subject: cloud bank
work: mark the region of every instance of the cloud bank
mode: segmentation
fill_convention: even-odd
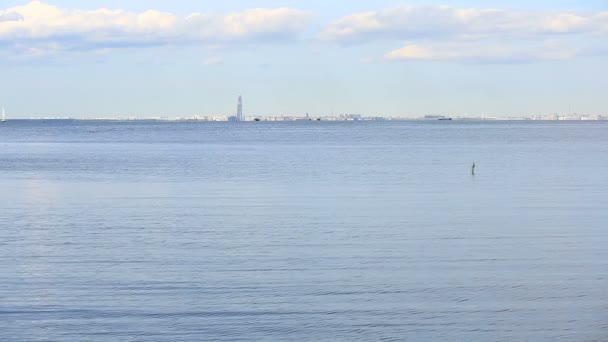
[[[477,39],[486,37],[519,38],[530,38],[538,36],[574,33],[586,33],[604,31],[608,22],[608,12],[582,15],[572,12],[517,12],[498,9],[467,9],[442,6],[417,5],[419,6],[407,6],[353,14],[342,18],[333,22],[321,33],[321,37],[326,40],[347,43],[362,42],[379,39],[403,39],[456,37],[460,38]]]
[[[376,52],[374,59],[389,61],[428,60],[437,61],[456,60],[490,62],[521,62],[539,60],[571,59],[587,51],[608,51],[608,12],[538,11],[513,11],[501,9],[461,8],[442,5],[410,5],[351,14],[329,23],[318,33],[321,40],[332,44],[350,45],[380,42],[394,43],[394,48]],[[83,10],[62,8],[39,1],[33,1],[24,5],[0,10],[0,56],[43,56],[68,52],[107,52],[115,49],[166,46],[201,46],[221,48],[239,44],[268,43],[283,43],[297,41],[309,26],[315,14],[308,11],[289,8],[256,8],[228,14],[212,13],[195,13],[180,15],[153,10],[134,12],[118,9]]]
[[[392,60],[453,60],[457,59],[476,60],[508,60],[565,59],[575,56],[574,50],[580,50],[580,46],[568,46],[567,41],[574,37],[581,39],[592,38],[608,34],[608,12],[591,13],[532,11],[512,11],[497,9],[458,8],[447,6],[413,5],[352,14],[339,19],[329,24],[320,34],[322,40],[343,44],[359,44],[380,41],[404,41],[408,44],[385,54],[385,59]]]
[[[0,45],[11,46],[16,50],[45,48],[50,46],[60,50],[79,50],[168,45],[221,44],[229,44],[253,42],[273,42],[293,40],[305,29],[312,18],[312,14],[301,10],[286,8],[256,8],[237,13],[225,14],[194,13],[184,16],[152,10],[136,13],[118,9],[81,10],[75,9],[64,9],[39,1],[32,1],[26,5],[0,10]]]

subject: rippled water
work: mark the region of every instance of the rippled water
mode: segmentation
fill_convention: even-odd
[[[420,341],[606,341],[608,331],[608,124],[599,122],[440,122],[164,123],[42,122],[12,121],[0,126],[0,336],[2,341],[98,341],[309,340],[342,341],[397,340]],[[477,175],[470,176],[471,163],[477,163]]]

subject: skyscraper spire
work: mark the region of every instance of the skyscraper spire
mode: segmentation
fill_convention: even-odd
[[[244,121],[243,113],[243,109],[242,98],[241,96],[238,97],[237,108],[237,113],[236,117],[237,121]]]

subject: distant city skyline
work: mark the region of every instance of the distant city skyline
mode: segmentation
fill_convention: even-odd
[[[43,1],[4,0],[0,6],[0,107],[6,107],[8,118],[48,117],[112,117],[120,114],[139,117],[210,115],[234,115],[234,98],[247,97],[247,116],[306,115],[313,117],[352,113],[368,116],[421,117],[425,115],[519,117],[581,114],[608,115],[608,99],[603,95],[608,86],[608,4],[604,0],[510,1],[457,0],[448,2],[379,0],[373,3],[360,0],[320,1],[237,0],[226,2],[185,0],[177,2],[160,0],[106,1],[47,0]]]

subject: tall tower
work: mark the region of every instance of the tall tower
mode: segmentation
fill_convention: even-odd
[[[237,121],[244,121],[243,113],[243,109],[242,98],[241,96],[238,97],[237,108],[237,113],[236,117]]]

